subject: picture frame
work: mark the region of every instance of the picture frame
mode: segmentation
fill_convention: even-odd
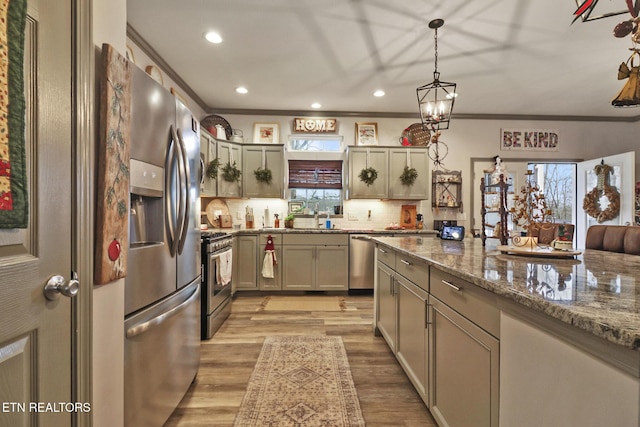
[[[378,145],[378,131],[376,122],[357,122],[355,125],[355,145],[363,146],[368,145]]]
[[[399,224],[405,229],[415,229],[416,225],[417,209],[416,205],[402,205],[401,207],[400,220]]]
[[[275,123],[254,123],[253,143],[268,144],[279,144],[279,124]]]
[[[298,213],[302,213],[301,212],[296,212],[303,209],[304,207],[304,202],[288,202],[288,214]]]

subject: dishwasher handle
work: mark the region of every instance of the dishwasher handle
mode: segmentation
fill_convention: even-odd
[[[371,241],[371,236],[365,235],[352,235],[351,238],[355,240]]]

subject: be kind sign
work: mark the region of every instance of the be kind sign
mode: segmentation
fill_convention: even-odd
[[[551,151],[559,151],[559,138],[557,130],[513,129],[501,129],[501,150]]]

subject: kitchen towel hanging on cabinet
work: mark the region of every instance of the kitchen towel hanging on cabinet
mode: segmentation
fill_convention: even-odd
[[[268,234],[267,241],[265,248],[265,256],[263,261],[262,274],[263,278],[274,278],[274,265],[277,265],[277,261],[275,253],[275,249],[272,236]]]

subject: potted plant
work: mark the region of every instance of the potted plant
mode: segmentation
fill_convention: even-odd
[[[230,182],[236,182],[240,181],[241,171],[237,168],[235,160],[232,165],[229,161],[226,163],[222,170],[222,176],[225,181]]]
[[[290,212],[284,219],[284,224],[285,228],[294,228],[294,222],[295,216],[293,212]]]
[[[211,161],[208,164],[206,168],[206,176],[211,179],[217,179],[218,171],[220,163],[219,159],[217,158],[216,158]]]
[[[258,169],[254,170],[254,175],[257,181],[262,183],[269,184],[271,183],[272,179],[272,173],[270,169],[269,168],[265,168],[259,167]]]
[[[372,185],[378,177],[378,173],[376,169],[372,167],[366,167],[368,168],[363,168],[358,175],[361,181],[365,183],[368,186]]]
[[[411,168],[407,166],[405,166],[400,178],[402,185],[409,186],[413,185],[418,176],[417,170],[415,168]]]

